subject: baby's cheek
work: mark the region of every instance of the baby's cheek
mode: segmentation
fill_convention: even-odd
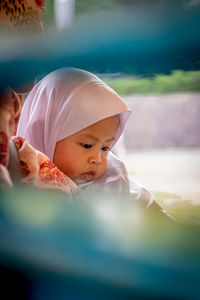
[[[102,164],[99,166],[97,174],[97,178],[98,178],[103,175],[107,168],[107,159],[105,158],[103,159],[102,160]]]
[[[108,160],[108,152],[106,152],[106,156],[105,154],[103,161],[102,159],[104,171],[105,173],[106,168],[107,170]]]
[[[70,175],[73,171],[70,164],[67,160],[61,159],[60,158],[58,155],[54,158],[53,163],[54,161],[54,163],[60,171],[62,171],[65,175],[70,176]]]
[[[74,178],[80,175],[79,172],[79,165],[75,162],[71,163],[73,162],[68,162],[67,166],[66,164],[65,167],[65,171],[64,173],[68,176],[73,179]]]
[[[69,165],[67,166],[65,166],[64,171],[65,175],[66,175],[72,178],[73,177],[75,176],[75,170]]]

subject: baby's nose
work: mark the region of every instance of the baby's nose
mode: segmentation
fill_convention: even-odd
[[[101,155],[99,151],[98,151],[94,153],[92,153],[94,154],[90,156],[88,161],[90,162],[88,163],[95,164],[100,164],[102,162],[101,157]]]

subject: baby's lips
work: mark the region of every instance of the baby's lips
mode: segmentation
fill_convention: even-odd
[[[90,171],[92,172],[89,172],[87,173],[93,176],[95,175],[95,171]]]
[[[96,172],[94,171],[89,171],[91,172],[86,172],[81,175],[82,178],[85,179],[89,179],[94,176]]]

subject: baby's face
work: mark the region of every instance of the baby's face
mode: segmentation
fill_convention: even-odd
[[[119,125],[119,118],[116,114],[116,116],[110,117],[100,121],[58,142],[57,142],[54,154],[54,158],[53,160],[56,166],[64,173],[72,179],[77,183],[79,183],[99,178],[107,169],[107,157],[111,146],[114,140],[115,135]]]

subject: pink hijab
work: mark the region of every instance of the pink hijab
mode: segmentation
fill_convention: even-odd
[[[70,68],[63,68],[51,73],[40,81],[32,90],[29,95],[22,110],[18,128],[17,134],[26,138],[34,148],[44,153],[53,161],[55,147],[57,142],[105,118],[118,114],[120,117],[120,126],[116,136],[117,141],[123,130],[131,111],[117,94],[107,85],[95,75],[86,71]]]
[[[40,81],[31,91],[24,105],[19,122],[17,135],[25,137],[32,146],[45,154],[53,161],[55,147],[57,142],[105,118],[118,114],[120,119],[120,125],[115,137],[115,143],[119,138],[132,111],[126,105],[117,93],[96,76],[89,72],[83,70],[71,68],[63,68],[51,73]],[[97,180],[88,182],[79,186],[83,188],[88,186],[94,190],[108,190],[111,186],[118,193],[130,195],[131,189],[136,199],[139,198],[140,186],[135,183],[132,184],[132,188],[130,188],[130,183],[125,166],[115,155],[110,152],[108,156],[108,167],[105,173]]]

